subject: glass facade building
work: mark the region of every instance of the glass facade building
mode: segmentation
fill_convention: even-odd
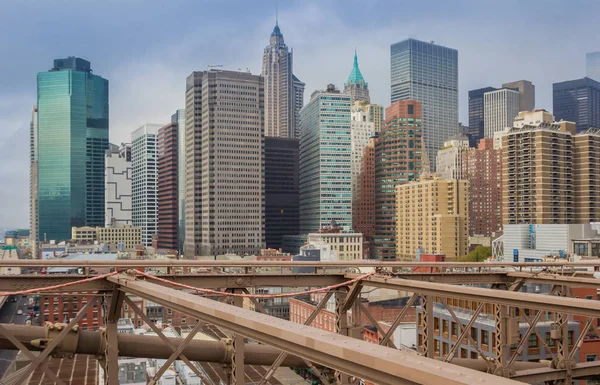
[[[183,249],[185,230],[185,151],[186,147],[185,138],[185,129],[186,125],[185,120],[185,109],[178,109],[171,119],[172,123],[177,123],[178,129],[178,205],[179,249],[180,255],[183,254]]]
[[[598,52],[592,52],[586,54],[586,76],[596,81],[600,82],[600,51]]]
[[[333,85],[329,85],[327,91],[316,91],[312,94],[310,102],[301,110],[301,128],[299,165],[300,195],[300,233],[304,234],[318,231],[322,227],[330,225],[334,221],[348,231],[352,226],[351,147],[351,99],[349,95],[341,94]]]
[[[563,120],[577,123],[577,132],[581,132],[591,128],[596,128],[600,127],[600,82],[594,80],[586,77],[586,78],[562,82],[553,84],[553,110],[556,122]]]
[[[37,148],[38,164],[38,227],[40,240],[69,240],[71,236],[71,228],[83,226],[103,226],[105,219],[105,189],[104,160],[105,152],[109,147],[109,102],[108,81],[102,77],[92,74],[90,63],[80,58],[70,57],[66,59],[54,59],[54,66],[50,71],[39,73],[37,79],[38,124],[37,131],[38,144]]]
[[[484,120],[485,116],[484,103],[484,93],[494,91],[497,89],[493,87],[486,87],[469,91],[468,96],[469,126],[469,138],[471,147],[475,147],[477,142],[484,137]]]
[[[391,103],[404,100],[414,100],[422,102],[423,108],[423,138],[431,167],[434,167],[437,152],[448,138],[456,135],[458,131],[458,50],[413,39],[408,39],[391,45]]]

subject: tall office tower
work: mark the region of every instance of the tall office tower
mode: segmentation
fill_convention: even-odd
[[[375,145],[375,234],[373,242],[373,257],[379,259],[394,259],[396,248],[396,186],[417,180],[423,168],[422,162],[426,152],[423,145],[422,130],[422,103],[413,100],[397,101],[386,109],[386,119]]]
[[[265,136],[276,137],[287,137],[292,138],[296,137],[297,129],[295,125],[297,122],[296,115],[302,107],[304,84],[293,75],[293,52],[288,49],[277,23],[271,35],[269,45],[264,49],[262,69],[262,74],[264,78],[265,98]]]
[[[185,109],[178,109],[175,114],[172,115],[171,122],[177,124],[178,138],[177,152],[178,156],[177,166],[178,178],[177,182],[178,188],[178,231],[179,243],[178,250],[180,255],[183,255],[183,250],[185,230],[185,176],[186,178],[185,169],[185,150],[186,146],[185,139],[185,131],[186,127],[185,120]]]
[[[300,138],[300,129],[301,125],[300,120],[300,112],[304,105],[304,97],[305,83],[301,81],[293,74],[294,98],[294,118],[295,138]]]
[[[351,114],[351,150],[352,158],[351,162],[352,176],[352,202],[356,201],[360,193],[360,185],[359,176],[361,168],[364,149],[375,132],[374,127],[374,123],[366,120],[368,116],[361,107],[352,107]]]
[[[282,236],[287,235],[299,235],[299,139],[285,138],[265,137],[264,157],[265,201],[265,239],[267,248],[280,249],[282,245]]]
[[[469,238],[468,230],[469,226],[468,199],[469,195],[469,182],[464,180],[445,180],[439,177],[434,173],[421,175],[421,181],[397,186],[397,235],[398,239],[397,250],[397,260],[414,260],[418,249],[422,249],[427,253],[440,253],[445,254],[447,258],[453,259],[468,254]]]
[[[573,173],[575,208],[575,217],[576,223],[581,223],[600,222],[600,201],[597,196],[600,191],[600,158],[598,155],[600,148],[600,129],[594,128],[578,134],[574,136],[573,149]]]
[[[211,70],[203,72],[194,72],[187,79],[186,104],[186,222],[185,253],[186,257],[215,255],[227,253],[256,253],[265,245],[264,220],[264,141],[263,137],[264,117],[263,78],[246,72]]]
[[[469,149],[469,140],[463,133],[450,138],[444,142],[444,146],[438,152],[436,160],[436,173],[442,178],[447,180],[462,179],[462,161],[463,153]]]
[[[519,92],[519,111],[531,111],[535,109],[535,86],[530,81],[524,80],[515,81],[503,84],[501,88],[507,88],[515,90]]]
[[[363,150],[362,163],[358,179],[359,179],[360,188],[358,194],[352,203],[352,216],[353,214],[352,227],[353,231],[363,234],[363,251],[366,243],[369,250],[365,250],[365,255],[370,256],[371,245],[372,239],[375,234],[375,146],[377,137],[375,136],[370,138],[368,144]]]
[[[445,140],[457,134],[458,124],[458,51],[450,48],[413,39],[410,39],[391,45],[391,103],[402,100],[417,100],[422,103],[423,115],[422,135],[430,164],[435,168],[437,151],[442,147]]]
[[[377,133],[381,131],[384,117],[384,109],[382,105],[372,104],[366,101],[355,101],[352,106],[354,108],[361,108],[366,117],[366,121],[374,123],[374,131]]]
[[[111,144],[105,155],[105,205],[106,209],[105,222],[105,227],[113,227],[118,228],[133,224],[132,219],[132,174],[131,151],[131,145],[123,143],[120,147],[116,145]]]
[[[330,83],[325,91],[316,91],[312,93],[310,102],[301,110],[300,165],[299,171],[300,189],[300,234],[306,234],[319,231],[323,227],[330,225],[333,220],[345,229],[350,229],[352,224],[351,149],[351,100],[349,95],[342,94]]]
[[[351,96],[352,102],[359,101],[364,101],[369,102],[370,100],[368,84],[364,79],[358,65],[358,59],[355,51],[354,58],[353,67],[347,81],[344,85],[344,93]]]
[[[157,206],[157,139],[158,131],[161,125],[155,124],[146,124],[141,127],[132,133],[132,218],[133,226],[141,227],[142,231],[142,243],[146,246],[152,246],[152,236],[157,233],[157,221],[158,217]]]
[[[178,138],[179,134],[177,122],[172,122],[158,129],[157,142],[157,154],[158,158],[157,165],[158,186],[157,187],[158,211],[158,247],[166,249],[179,250],[179,233],[178,235],[179,221],[178,213],[179,207],[179,188],[178,184],[179,176],[178,169],[179,153],[178,155],[179,143]]]
[[[596,128],[600,127],[600,82],[589,78],[584,78],[575,80],[562,82],[553,84],[553,112],[557,121],[563,120],[577,123],[577,132],[582,132],[590,128]]]
[[[501,205],[502,201],[501,180],[501,151],[493,148],[493,139],[487,138],[480,141],[477,148],[470,149],[462,153],[462,179],[469,181],[469,235],[476,235],[489,237],[494,235],[502,229]]]
[[[69,240],[71,236],[71,228],[82,226],[103,226],[105,214],[104,201],[104,155],[108,145],[108,81],[92,73],[90,62],[79,58],[70,57],[65,59],[54,60],[54,66],[50,71],[39,73],[37,79],[38,97],[37,154],[38,168],[38,240]]]
[[[184,244],[184,258],[193,258],[200,255],[200,251],[202,228],[201,215],[202,189],[201,167],[202,145],[203,80],[205,72],[196,71],[187,77],[186,84],[185,133],[185,196],[184,219],[185,223]]]
[[[586,77],[590,78],[596,81],[600,82],[600,52],[592,52],[586,54]]]
[[[30,124],[30,242],[33,259],[37,258],[38,252],[37,253],[38,233],[38,196],[37,173],[37,141],[38,111],[37,106],[33,106],[32,111],[32,116]]]
[[[574,224],[572,163],[573,151],[573,136],[575,132],[575,123],[562,121],[557,123],[540,123],[511,128],[502,138],[502,219],[504,224]]]
[[[497,89],[493,87],[487,87],[469,91],[468,96],[469,125],[470,139],[471,141],[470,146],[475,147],[477,142],[485,137],[484,124],[485,115],[484,102],[484,94],[492,91],[496,91]]]
[[[520,99],[519,92],[511,89],[504,88],[497,90],[484,93],[484,137],[493,139],[494,133],[502,131],[511,126],[515,118],[519,113],[519,107]]]

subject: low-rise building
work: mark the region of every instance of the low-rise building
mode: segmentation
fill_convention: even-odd
[[[362,233],[342,232],[336,233],[309,233],[307,240],[308,245],[313,245],[317,246],[328,245],[331,252],[331,259],[345,261],[359,260],[363,259],[363,237]],[[324,257],[320,260],[326,260]]]
[[[125,225],[121,227],[76,227],[72,227],[72,240],[77,242],[86,243],[94,243],[94,242],[112,245],[117,245],[118,248],[122,250],[133,250],[135,246],[142,244],[141,228],[129,225]]]

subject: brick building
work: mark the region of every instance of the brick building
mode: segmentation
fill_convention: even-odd
[[[93,297],[79,294],[91,294],[85,293],[65,293],[61,296],[40,296],[40,303],[41,307],[40,316],[42,322],[69,322]],[[102,311],[99,300],[88,310],[78,324],[81,330],[97,330],[103,324]]]
[[[477,235],[489,237],[502,229],[502,218],[501,157],[501,151],[493,148],[493,138],[480,140],[478,147],[474,149],[470,149],[462,152],[462,179],[469,181],[469,236]]]
[[[161,127],[158,131],[157,143],[158,151],[158,188],[157,193],[158,197],[158,248],[179,250],[179,236],[178,231],[179,227],[178,176],[178,126],[177,122],[173,122]]]
[[[362,162],[358,178],[358,183],[360,186],[360,190],[355,200],[353,200],[353,231],[363,234],[363,250],[364,258],[367,259],[371,257],[371,250],[372,238],[375,234],[375,145],[377,138],[373,136],[363,150]]]

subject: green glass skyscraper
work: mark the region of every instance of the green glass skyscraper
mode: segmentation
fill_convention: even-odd
[[[38,190],[38,232],[40,240],[67,240],[71,238],[71,226],[103,226],[105,218],[104,187],[104,155],[108,145],[109,127],[108,80],[93,74],[89,62],[80,58],[70,57],[65,59],[54,60],[54,66],[50,71],[39,73],[37,79],[38,130],[37,134],[38,142],[37,150],[38,166],[37,180]]]

